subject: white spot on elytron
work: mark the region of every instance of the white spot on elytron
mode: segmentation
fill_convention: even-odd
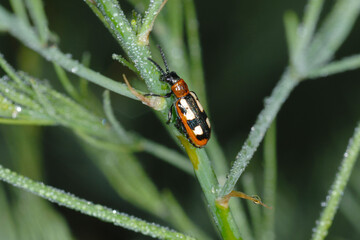
[[[209,128],[211,128],[211,126],[210,122],[208,118],[206,118],[206,122]]]
[[[196,126],[193,131],[195,135],[202,135],[203,133],[203,131],[201,127],[200,126]]]
[[[185,99],[181,99],[180,102],[180,103],[183,107],[184,109],[185,107],[185,112],[184,114],[187,121],[189,121],[195,119],[195,115],[191,109],[190,108],[186,100]]]
[[[196,95],[192,92],[189,93],[193,96],[193,97],[195,100],[200,111],[203,112],[204,110]]]

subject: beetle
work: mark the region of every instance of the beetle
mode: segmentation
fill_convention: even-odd
[[[166,72],[152,59],[148,58],[156,67],[161,72],[160,80],[167,83],[171,86],[171,90],[167,95],[145,94],[148,96],[155,96],[168,98],[175,94],[176,101],[172,103],[169,110],[167,124],[169,124],[172,118],[173,108],[174,106],[177,117],[175,125],[178,130],[185,135],[192,145],[198,148],[204,147],[207,143],[210,137],[211,131],[211,127],[209,119],[195,92],[189,90],[185,81],[177,75],[177,73],[169,70],[163,50],[159,47],[160,52],[165,66]]]

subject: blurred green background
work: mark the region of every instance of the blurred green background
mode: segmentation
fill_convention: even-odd
[[[307,1],[228,1],[221,4],[217,1],[197,0],[196,5],[200,29],[200,34],[208,100],[212,124],[230,164],[234,159],[263,105],[264,98],[269,95],[288,63],[288,58],[283,25],[283,15],[286,10],[293,10],[301,16]],[[277,119],[278,161],[278,187],[276,215],[276,239],[309,239],[321,210],[321,206],[333,181],[349,139],[360,116],[360,69],[320,79],[303,82],[295,90],[282,108]],[[78,196],[157,223],[166,224],[121,200],[82,150],[78,141],[69,130],[61,127],[44,127],[39,133],[43,163],[42,175],[45,183],[72,193]],[[63,52],[72,54],[73,58],[80,59],[84,51],[91,54],[91,68],[113,79],[122,81],[121,74],[129,71],[111,58],[112,53],[121,53],[120,47],[83,1],[64,0],[60,1],[44,1],[50,29],[60,38],[59,47]],[[191,218],[216,238],[215,234],[202,199],[201,192],[196,179],[146,154],[137,154],[148,173],[160,189],[170,188]],[[147,137],[170,147],[177,148],[153,113],[145,106],[136,101],[112,94],[113,104],[116,115],[125,126]],[[352,211],[360,208],[360,164],[357,163],[340,207],[327,239],[360,239],[360,223],[354,221],[360,218],[360,212]],[[63,92],[50,63],[33,53],[7,34],[0,34],[0,51],[12,65],[42,79],[47,79],[54,87]],[[55,206],[63,215],[76,239],[151,239],[65,208]],[[7,137],[10,131],[16,131],[13,126],[1,125],[0,164],[13,168],[11,145],[20,139]],[[360,52],[360,24],[358,20],[349,37],[336,55],[337,59]],[[261,190],[262,172],[262,148],[260,147],[247,170],[253,173]],[[125,1],[119,2],[128,15],[133,7]],[[100,96],[102,89],[92,85],[93,90]],[[349,194],[356,200],[354,206],[348,201]],[[327,12],[331,4],[327,4],[323,12]],[[5,0],[0,4],[9,7]],[[176,64],[171,67],[176,72]],[[6,189],[12,188],[3,184]]]

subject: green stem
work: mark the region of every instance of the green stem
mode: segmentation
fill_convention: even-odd
[[[34,125],[47,126],[51,126],[56,124],[56,122],[51,120],[27,120],[19,119],[21,120],[6,118],[0,118],[0,123],[2,124],[19,125]]]
[[[198,23],[196,15],[196,12],[193,0],[184,0],[184,7],[187,38],[188,45],[189,51],[189,63],[191,67],[191,79],[192,85],[197,91],[198,98],[202,100],[203,105],[208,106],[206,96],[205,84],[201,54],[201,47],[200,40]]]
[[[317,23],[321,12],[324,1],[325,0],[309,0],[307,7],[306,5],[306,10],[304,16],[302,27],[301,38],[301,44],[304,48],[308,45],[312,38],[314,34],[316,26]]]
[[[153,237],[161,239],[195,239],[164,227],[159,226],[153,223],[149,223],[145,221],[111,209],[98,204],[95,204],[55,188],[43,184],[43,183],[34,181],[5,168],[0,165],[0,179],[17,187],[23,189],[57,204],[80,212],[87,215],[97,218],[103,221],[112,223],[115,225]]]
[[[10,3],[12,8],[14,12],[18,17],[22,19],[22,21],[29,25],[29,21],[26,13],[26,9],[23,0],[10,0]]]
[[[359,154],[360,148],[360,122],[355,129],[354,135],[350,140],[348,146],[346,150],[338,172],[329,192],[329,195],[326,197],[325,208],[322,212],[320,218],[317,222],[316,228],[312,237],[313,240],[321,240],[325,238],[332,223],[334,217],[336,213],[346,186],[351,174],[353,168],[355,164]]]
[[[40,40],[41,44],[44,45],[46,44],[49,36],[49,32],[48,28],[47,19],[44,11],[44,7],[42,1],[43,0],[28,0],[26,1],[25,1],[29,10],[30,15],[35,26]]]
[[[284,15],[284,22],[286,38],[287,43],[288,47],[289,57],[290,62],[294,65],[295,63],[295,55],[294,57],[297,47],[296,49],[298,39],[297,38],[297,33],[299,22],[298,18],[295,12],[291,11],[286,11]]]
[[[103,94],[103,105],[104,111],[106,116],[113,128],[120,140],[125,143],[129,143],[129,138],[127,134],[127,133],[123,127],[117,120],[113,112],[111,105],[110,95],[109,91],[106,90]]]
[[[224,196],[232,191],[235,187],[236,183],[248,164],[249,164],[250,160],[257,149],[267,130],[280,109],[282,105],[288,97],[292,90],[296,87],[300,80],[300,77],[291,69],[287,69],[278,83],[272,92],[271,96],[265,99],[265,105],[263,110],[259,114],[255,123],[251,129],[250,133],[248,137],[237,156],[228,176],[228,178],[224,185],[219,192],[219,196]]]
[[[55,63],[53,63],[54,68],[59,80],[68,94],[74,99],[78,101],[80,100],[79,94],[67,76],[65,71],[58,65]]]
[[[261,211],[262,209],[257,205],[256,205],[251,201],[247,201],[248,208],[254,235],[255,239],[261,239],[261,234],[263,231],[263,221]],[[256,187],[254,178],[253,174],[249,173],[244,174],[244,175],[242,179],[242,185],[244,188],[245,192],[251,195],[255,195],[258,191]]]
[[[236,225],[228,207],[224,207],[217,203],[217,193],[219,189],[219,185],[217,179],[207,155],[204,149],[194,148],[184,137],[180,136],[179,138],[181,141],[193,165],[197,179],[198,179],[208,204],[209,209],[211,214],[215,220],[215,223],[223,239],[241,239],[239,230]]]
[[[341,60],[332,62],[321,68],[316,70],[313,72],[309,74],[309,78],[315,78],[328,76],[334,74],[340,73],[345,71],[354,70],[360,68],[360,54],[358,54],[353,56],[347,57]]]
[[[294,62],[298,70],[303,74],[305,74],[308,68],[306,58],[306,51],[311,40],[313,36],[315,29],[323,4],[324,0],[309,0],[309,2],[304,15],[303,23],[301,24],[301,28],[294,28],[293,30],[297,32],[297,44],[295,49],[294,58]]]
[[[360,204],[358,199],[358,195],[352,191],[351,190],[351,186],[350,186],[343,198],[340,207],[341,214],[343,214],[350,224],[354,227],[352,228],[356,230],[358,235],[360,234],[360,229],[358,225],[360,221],[360,214],[353,214],[356,213],[360,213]],[[353,177],[354,175],[355,177],[356,173],[354,170]],[[354,183],[359,183],[355,181],[354,181]]]
[[[266,134],[264,141],[264,201],[268,205],[272,207],[272,210],[264,210],[263,220],[264,224],[263,235],[262,239],[270,240],[275,239],[275,208],[276,196],[277,174],[277,167],[276,144],[276,121],[274,120]]]
[[[167,1],[168,0],[153,0],[155,1],[151,1],[145,16],[142,22],[141,28],[139,32],[138,37],[140,44],[144,45],[148,45],[149,41],[149,35],[152,30],[156,17],[160,12],[163,7]]]

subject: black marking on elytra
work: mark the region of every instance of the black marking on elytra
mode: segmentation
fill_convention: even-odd
[[[185,108],[181,103],[179,100],[178,105],[178,106],[182,114],[186,115],[187,110]]]
[[[195,92],[191,91],[190,90],[190,95],[192,95],[195,99],[195,103],[197,106],[200,112],[205,112],[204,111],[203,106],[201,104]],[[200,110],[200,106],[198,105],[201,105],[201,107],[203,110],[202,111]]]
[[[195,135],[198,140],[206,139],[210,138],[210,135],[211,131],[209,126],[207,125],[206,120],[208,118],[205,112],[206,111],[200,111],[200,109],[197,104],[196,99],[190,94],[189,94],[184,97],[183,97],[187,102],[189,106],[193,112],[195,114],[196,118],[192,120],[188,120],[187,123],[189,125],[190,129],[194,130],[196,126],[200,126],[203,131],[203,134],[199,135]],[[184,114],[186,113],[186,109],[183,108],[179,100],[179,104],[178,104],[180,111]],[[195,96],[197,95],[194,92]]]

